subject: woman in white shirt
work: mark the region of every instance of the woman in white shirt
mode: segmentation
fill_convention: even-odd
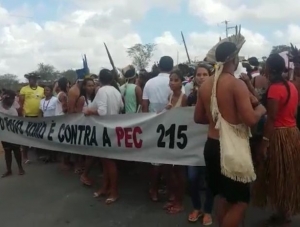
[[[43,98],[40,102],[40,112],[39,117],[51,117],[55,116],[55,111],[57,102],[57,98],[53,96],[53,89],[51,85],[45,85],[44,88],[44,94],[45,98]],[[46,163],[51,162],[55,162],[56,158],[56,152],[52,151],[45,150],[43,149],[39,149],[39,160],[43,161]]]
[[[53,96],[53,90],[51,85],[46,85],[44,88],[44,94],[45,98],[43,98],[40,102],[40,116],[43,117],[50,117],[55,116],[55,111],[57,102],[57,98]]]
[[[76,104],[76,112],[82,112],[91,105],[95,97],[95,88],[96,86],[94,80],[91,78],[87,78],[83,80],[82,85],[80,91],[80,96]]]
[[[69,88],[69,83],[67,79],[63,77],[57,81],[57,90],[56,88],[57,95],[57,99],[55,111],[55,116],[58,116],[66,114],[68,109],[68,102],[67,95]]]
[[[55,116],[59,116],[67,114],[68,108],[68,100],[67,95],[69,88],[69,82],[64,76],[57,81],[57,86],[56,91],[57,95],[57,99],[55,111]],[[69,170],[71,169],[70,158],[70,154],[64,153],[65,154],[61,154],[62,158],[61,163],[61,168],[64,170]]]
[[[77,113],[82,112],[91,105],[91,104],[95,97],[95,84],[94,79],[90,77],[91,78],[85,78],[82,83],[80,91],[80,95],[78,99],[75,104],[76,111]],[[88,177],[88,175],[94,162],[95,158],[93,157],[86,156],[84,161],[84,156],[80,155],[79,157],[79,155],[75,157],[76,161],[75,162],[75,173],[80,174],[81,174],[80,180],[84,185],[91,186],[92,182]]]
[[[97,115],[95,116],[115,115],[120,113],[124,107],[121,94],[116,88],[112,86],[113,79],[113,75],[111,71],[107,69],[101,69],[99,76],[99,80],[102,86],[98,90],[94,100],[89,108],[88,108],[83,111],[86,116]],[[104,181],[101,189],[94,193],[94,197],[107,196],[106,204],[111,204],[115,202],[119,197],[117,184],[118,180],[118,173],[116,163],[115,161],[110,159],[102,158],[101,161],[102,161],[104,177],[103,176]]]

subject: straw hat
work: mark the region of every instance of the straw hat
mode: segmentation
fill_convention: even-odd
[[[41,79],[41,76],[35,72],[30,73],[26,74],[23,76],[27,79],[32,78]]]

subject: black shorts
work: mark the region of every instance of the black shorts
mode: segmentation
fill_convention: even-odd
[[[230,203],[234,204],[239,202],[250,203],[250,185],[247,183],[238,182],[231,179],[221,174],[220,151],[220,145],[219,140],[208,138],[205,144],[204,151],[204,156],[206,165],[207,181],[208,185],[212,192],[214,196],[219,195],[224,198]]]
[[[19,145],[7,142],[2,142],[3,149],[6,151],[16,151],[20,150],[20,146]]]

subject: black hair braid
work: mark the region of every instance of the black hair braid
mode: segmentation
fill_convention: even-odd
[[[270,70],[270,80],[271,84],[277,83],[281,83],[286,87],[288,94],[287,98],[284,105],[287,105],[288,101],[289,102],[291,94],[290,87],[287,80],[283,77],[283,72],[286,70],[285,63],[284,59],[278,54],[271,54],[267,60],[266,63]],[[268,88],[267,93],[268,95],[269,90]]]
[[[290,87],[287,81],[282,75],[282,73],[280,73],[276,72],[278,73],[273,73],[272,78],[272,80],[270,80],[271,84],[277,83],[281,83],[286,87],[288,94],[287,98],[285,102],[284,107],[289,102],[291,94]],[[268,94],[270,86],[269,87],[266,93],[268,98]]]

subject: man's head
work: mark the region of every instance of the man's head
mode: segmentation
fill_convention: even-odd
[[[110,70],[106,69],[102,69],[99,74],[99,81],[101,84],[101,86],[110,85],[112,82],[114,77],[112,72]]]
[[[2,101],[4,105],[10,108],[13,104],[15,100],[16,93],[14,91],[10,90],[5,90],[2,95],[3,100]]]
[[[159,62],[159,68],[161,72],[165,72],[168,73],[172,71],[174,66],[174,64],[173,59],[169,56],[165,56],[161,57],[161,58]]]
[[[237,68],[239,63],[239,59],[238,54],[234,53],[237,51],[237,48],[235,44],[231,42],[223,42],[216,48],[215,57],[217,62],[221,62],[224,63],[224,67],[233,68],[231,69],[235,71]]]
[[[25,74],[24,77],[28,79],[29,85],[32,87],[37,86],[37,80],[41,78],[40,77],[37,73],[33,72],[34,73]]]

